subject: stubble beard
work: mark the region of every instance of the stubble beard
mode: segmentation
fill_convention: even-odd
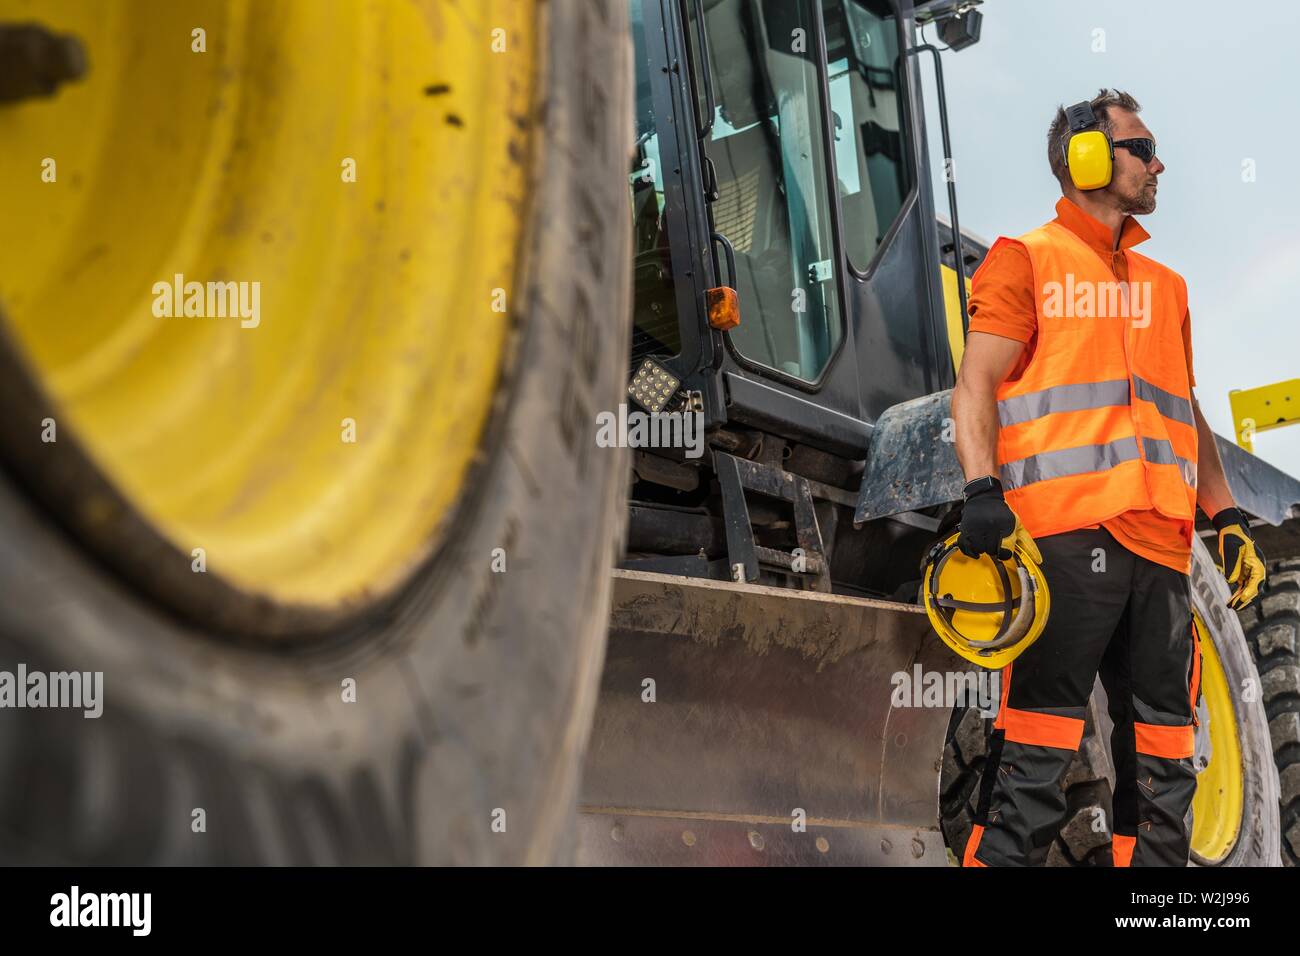
[[[1120,197],[1119,209],[1122,213],[1130,215],[1144,215],[1152,212],[1156,209],[1157,200],[1154,192],[1148,193],[1146,187],[1142,185],[1132,194]]]

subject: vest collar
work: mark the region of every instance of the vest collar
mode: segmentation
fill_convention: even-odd
[[[1113,235],[1111,229],[1090,215],[1072,201],[1063,196],[1056,204],[1057,218],[1053,221],[1068,229],[1081,239],[1105,261],[1110,261]],[[1125,250],[1150,238],[1146,230],[1130,214],[1122,223],[1119,250]]]

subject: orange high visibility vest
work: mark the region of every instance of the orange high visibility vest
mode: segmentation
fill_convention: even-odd
[[[1033,268],[1037,316],[1037,343],[1021,377],[1005,380],[996,392],[999,419],[998,464],[1007,502],[1032,536],[1050,535],[1100,523],[1129,510],[1153,509],[1174,519],[1195,520],[1198,446],[1181,325],[1187,310],[1186,282],[1175,271],[1128,249],[1129,283],[1121,283],[1095,251],[1066,227],[1053,221],[1014,240],[1002,237],[993,245],[1018,241],[1026,249]]]

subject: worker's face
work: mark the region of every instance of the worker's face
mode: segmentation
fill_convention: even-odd
[[[1156,208],[1157,178],[1165,168],[1156,155],[1146,164],[1126,148],[1117,146],[1114,151],[1114,165],[1111,183],[1106,187],[1121,212],[1136,215],[1151,213]],[[1112,106],[1109,111],[1112,126],[1111,141],[1139,138],[1156,138],[1136,114]]]

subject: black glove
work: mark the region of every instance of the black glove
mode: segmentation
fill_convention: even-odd
[[[1218,539],[1219,553],[1223,573],[1228,583],[1237,586],[1229,601],[1229,606],[1235,609],[1243,608],[1252,602],[1266,579],[1266,567],[1264,557],[1255,543],[1246,518],[1236,507],[1222,509],[1211,521],[1219,533]]]
[[[1005,501],[1000,488],[994,488],[976,494],[965,501],[960,524],[960,533],[957,544],[962,553],[973,558],[983,554],[993,555],[1003,560],[1010,559],[1012,554],[1003,541],[1015,532],[1018,524],[1016,516]]]

